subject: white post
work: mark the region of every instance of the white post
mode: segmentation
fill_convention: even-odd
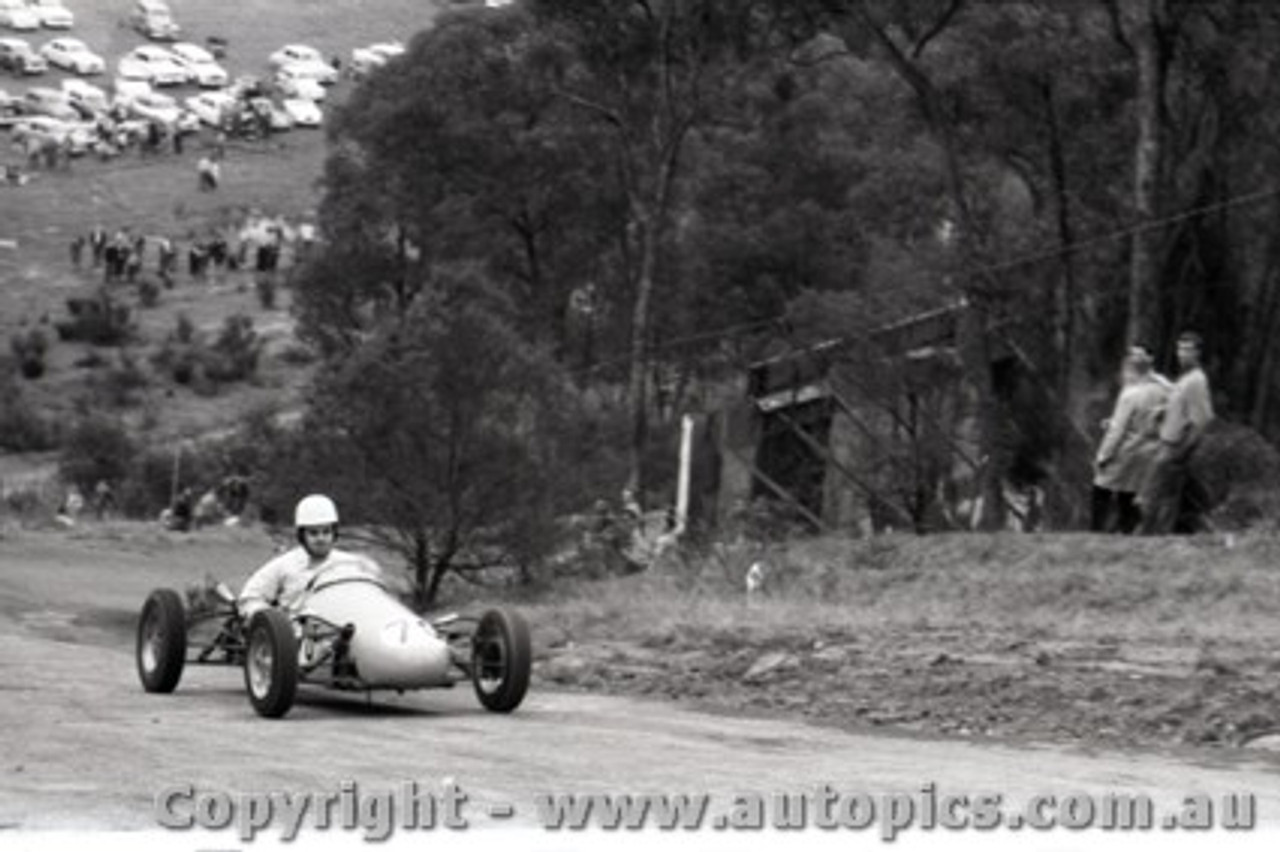
[[[694,416],[686,414],[682,418],[682,424],[676,514],[676,529],[683,531],[686,525],[688,512],[692,457],[692,445],[694,422]]]

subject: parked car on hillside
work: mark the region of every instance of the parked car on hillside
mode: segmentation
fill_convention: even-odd
[[[31,31],[38,30],[40,26],[40,17],[36,12],[26,5],[25,0],[0,0],[0,25],[19,31]]]
[[[18,75],[36,75],[44,73],[48,68],[48,62],[24,40],[19,38],[2,38],[0,42],[0,67]]]
[[[78,78],[72,78],[61,81],[61,89],[67,96],[70,102],[80,108],[82,112],[99,113],[108,111],[110,104],[109,98],[103,89]]]
[[[113,104],[126,105],[128,101],[134,97],[155,92],[149,82],[144,80],[130,80],[118,77],[112,82]]]
[[[228,84],[230,78],[226,70],[216,62],[215,58],[210,52],[196,44],[188,42],[180,42],[170,46],[170,52],[176,61],[187,70],[190,81],[204,88],[221,88]]]
[[[145,80],[155,87],[183,85],[191,81],[191,74],[175,57],[162,47],[151,45],[143,45],[133,49],[120,58],[117,65],[117,76],[126,79]]]
[[[40,50],[40,54],[52,65],[82,75],[95,75],[105,72],[105,62],[102,57],[92,52],[85,43],[76,38],[56,38],[45,44]]]
[[[10,126],[20,115],[20,99],[0,89],[0,126]]]
[[[187,109],[196,116],[202,123],[215,127],[222,127],[233,110],[237,108],[237,99],[222,91],[205,92],[186,98],[184,102]]]
[[[385,65],[391,60],[405,53],[405,46],[399,42],[386,42],[353,49],[350,67],[351,74],[358,78],[365,76],[372,71]]]
[[[262,96],[266,93],[267,87],[262,79],[253,75],[239,75],[227,89],[228,93],[237,98],[245,99]]]
[[[92,126],[76,121],[66,121],[43,115],[33,115],[24,117],[15,123],[11,130],[10,137],[14,144],[22,145],[32,136],[50,139],[60,145],[66,144],[70,153],[78,155],[90,151],[96,142],[96,134]]]
[[[164,41],[173,41],[178,39],[182,30],[173,18],[171,10],[164,0],[136,0],[130,12],[128,19],[129,26],[149,39]]]
[[[294,127],[294,121],[290,115],[267,97],[257,97],[250,100],[248,106],[254,114],[265,117],[268,121],[272,131],[286,131]]]
[[[318,105],[312,100],[304,98],[287,98],[282,101],[281,108],[292,120],[295,126],[316,128],[322,124],[323,115]]]
[[[38,17],[42,26],[51,29],[71,29],[74,25],[74,14],[59,0],[26,0],[28,7],[33,10]]]
[[[313,76],[294,65],[285,65],[278,70],[275,76],[275,85],[281,96],[285,98],[297,98],[315,101],[321,101],[325,99],[327,93],[325,87]]]
[[[287,44],[272,54],[268,59],[273,68],[278,69],[291,65],[297,75],[310,77],[325,85],[337,83],[338,71],[314,48],[299,44]]]
[[[126,108],[130,115],[144,120],[155,121],[169,125],[176,124],[182,113],[182,109],[174,98],[166,94],[153,92],[135,96],[128,99]]]
[[[81,114],[72,104],[66,93],[59,89],[43,86],[30,88],[21,98],[21,111],[28,115],[43,115],[67,121],[77,121],[81,119]]]

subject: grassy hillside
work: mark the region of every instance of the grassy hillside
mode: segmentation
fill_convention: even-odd
[[[15,332],[42,326],[54,344],[48,356],[49,372],[39,381],[24,383],[29,396],[42,410],[65,418],[91,375],[82,365],[88,353],[86,345],[58,343],[51,324],[66,317],[65,299],[91,295],[100,283],[99,273],[72,269],[68,249],[71,239],[99,224],[109,230],[127,226],[134,234],[167,235],[181,240],[220,224],[235,223],[250,209],[295,220],[316,208],[325,150],[324,132],[299,130],[277,135],[270,144],[232,143],[223,167],[223,185],[216,193],[197,192],[195,162],[213,141],[207,129],[183,154],[143,158],[135,152],[107,163],[80,157],[67,172],[38,172],[26,187],[0,187],[0,342],[7,348]],[[133,353],[145,367],[147,353],[174,328],[180,313],[211,334],[231,313],[246,312],[273,341],[256,383],[230,386],[211,399],[159,379],[146,389],[134,419],[151,423],[162,438],[219,428],[235,422],[245,410],[267,401],[288,404],[302,372],[276,357],[289,346],[291,327],[286,292],[271,311],[262,309],[247,274],[196,285],[185,275],[185,257],[180,257],[183,270],[175,290],[164,292],[156,308],[139,309],[133,288],[116,284],[114,296],[133,307],[142,333]],[[268,55],[286,42],[303,42],[348,60],[353,47],[391,38],[407,39],[431,23],[435,5],[414,0],[248,0],[231,4],[202,0],[176,1],[175,16],[194,42],[217,34],[231,44],[225,63],[232,74],[265,74]],[[72,33],[108,59],[108,74],[93,82],[109,86],[117,57],[143,40],[121,24],[130,6],[126,0],[72,0],[78,23]],[[58,85],[65,74],[54,70],[41,79],[3,81],[6,90],[15,94],[30,85]],[[21,152],[2,145],[0,162],[22,162]],[[342,81],[330,99],[338,101],[349,95],[353,83]],[[117,362],[116,352],[103,350],[108,366]],[[179,99],[195,92],[192,88],[173,92]],[[32,37],[38,45],[47,34]]]

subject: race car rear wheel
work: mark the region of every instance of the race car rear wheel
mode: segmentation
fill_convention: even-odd
[[[283,612],[272,608],[255,613],[249,624],[244,672],[246,689],[252,706],[259,715],[269,718],[279,718],[286,714],[294,702],[298,680],[298,645],[291,621]]]
[[[530,636],[527,624],[519,614],[496,609],[485,612],[479,621],[472,639],[471,675],[476,694],[482,705],[491,712],[509,713],[518,707],[526,694],[529,683],[532,657]]]
[[[186,650],[186,624],[185,609],[180,595],[171,589],[157,589],[149,595],[141,612],[137,628],[136,659],[138,672],[144,688],[149,693],[170,693],[176,688],[184,669]]]

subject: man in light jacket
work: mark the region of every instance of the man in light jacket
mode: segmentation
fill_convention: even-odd
[[[1170,395],[1160,432],[1160,443],[1151,473],[1144,487],[1141,500],[1143,515],[1141,530],[1144,534],[1162,534],[1197,531],[1201,524],[1201,515],[1206,508],[1203,490],[1190,474],[1191,459],[1214,415],[1207,377],[1201,367],[1203,339],[1195,332],[1185,332],[1177,340],[1177,355],[1181,373]]]
[[[1143,347],[1133,347],[1122,364],[1123,387],[1096,455],[1093,495],[1093,531],[1133,533],[1141,518],[1136,498],[1150,472],[1160,444],[1159,431],[1171,384],[1154,372],[1151,355]]]

